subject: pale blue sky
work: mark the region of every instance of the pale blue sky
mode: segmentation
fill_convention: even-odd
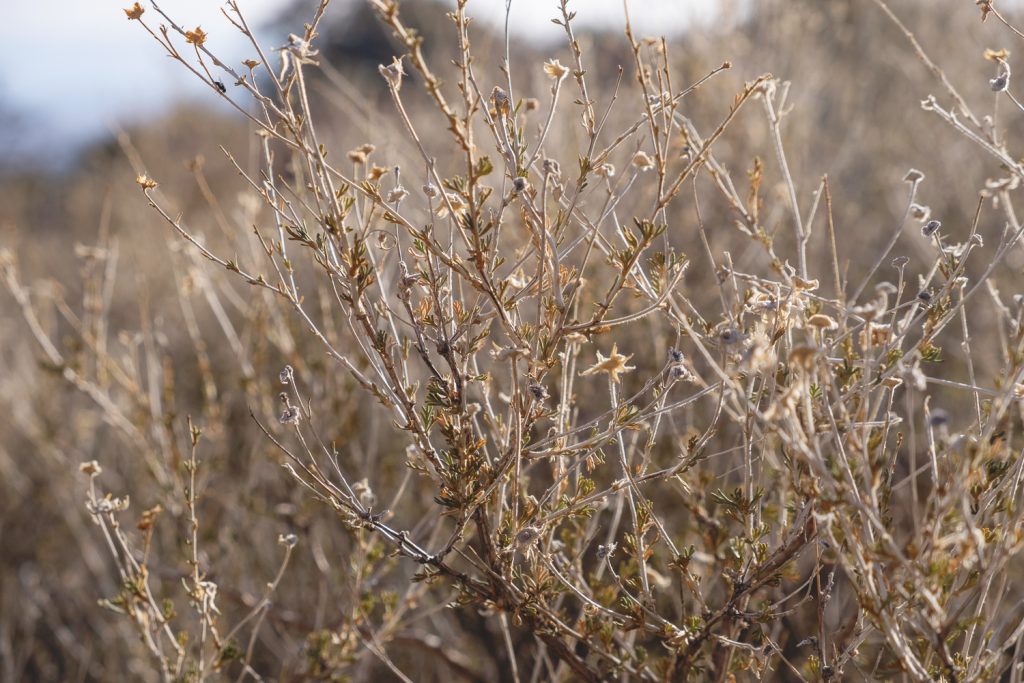
[[[201,88],[181,66],[171,61],[138,25],[127,20],[122,9],[132,3],[128,0],[1,0],[0,5],[0,110],[12,111],[20,117],[19,145],[54,153],[103,134],[113,126],[156,113],[176,99],[200,95]],[[210,34],[208,46],[224,60],[237,62],[252,55],[250,49],[219,12],[223,4],[217,0],[163,0],[159,5],[180,24],[190,27],[200,25]],[[701,0],[630,0],[631,15],[638,33],[670,33],[690,23],[694,17],[706,18],[714,4]],[[537,39],[559,39],[561,29],[549,22],[557,13],[557,0],[513,0],[512,26],[515,33]],[[572,4],[581,25],[622,21],[622,0],[575,0]],[[289,4],[288,0],[238,0],[252,26],[263,25]],[[504,0],[475,0],[469,3],[469,13],[480,21],[504,22]],[[264,48],[282,43],[283,37],[263,32]],[[337,0],[328,11],[343,11],[348,0]],[[156,16],[145,0],[147,20]]]

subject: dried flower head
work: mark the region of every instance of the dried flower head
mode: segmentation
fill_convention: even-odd
[[[613,542],[606,544],[599,544],[597,551],[597,558],[603,561],[612,557],[617,549],[617,543]]]
[[[144,191],[147,190],[156,188],[159,184],[147,175],[143,173],[138,175],[135,180],[135,181]]]
[[[882,386],[884,386],[890,389],[895,389],[903,384],[903,380],[897,377],[888,377],[881,381]]]
[[[689,382],[694,380],[695,376],[683,362],[673,363],[670,369],[670,377],[676,381]]]
[[[279,418],[280,424],[293,425],[297,425],[301,419],[301,415],[298,407],[292,405],[287,392],[280,392],[279,399],[283,405],[283,409]]]
[[[645,151],[638,151],[632,158],[631,163],[633,167],[642,172],[650,170],[654,168],[654,163],[650,156]]]
[[[525,526],[516,534],[516,544],[521,549],[531,544],[537,540],[541,533],[541,529],[536,526]]]
[[[348,152],[347,156],[349,160],[358,165],[362,165],[366,163],[368,158],[368,153],[364,149],[365,145],[363,146],[352,150]]]
[[[297,407],[288,404],[283,410],[279,418],[279,423],[287,425],[297,425],[301,420],[301,416]]]
[[[385,198],[386,202],[392,204],[399,204],[409,193],[402,185],[398,185],[391,190]]]
[[[984,49],[983,56],[986,60],[999,63],[1006,60],[1010,56],[1010,52],[1004,48],[998,50],[988,49]]]
[[[130,498],[126,496],[122,498],[118,497],[114,497],[108,493],[105,497],[94,504],[90,503],[86,507],[94,514],[108,514],[116,512],[122,512],[128,510],[130,506]]]
[[[279,379],[282,385],[286,385],[291,384],[294,377],[294,372],[292,366],[286,364],[279,374]]]
[[[561,173],[560,165],[556,159],[545,158],[542,163],[542,167],[545,174],[551,175],[555,177],[560,177]]]
[[[629,367],[626,363],[633,355],[626,356],[619,353],[617,349],[617,344],[613,344],[611,351],[608,357],[604,357],[600,351],[597,352],[597,362],[592,366],[581,373],[582,377],[603,372],[608,374],[613,382],[619,383],[620,379],[620,375],[635,369],[634,365]]]
[[[136,526],[140,531],[148,531],[153,529],[159,516],[164,511],[161,505],[157,504],[143,512]]]
[[[994,179],[987,179],[985,183],[986,190],[990,192],[1008,191],[1017,189],[1020,184],[1020,178],[1015,175],[1009,177]]]
[[[806,291],[814,291],[818,289],[819,285],[819,281],[816,279],[804,279],[798,276],[793,276],[793,285],[797,290]]]
[[[912,167],[905,175],[903,179],[905,182],[914,183],[918,183],[924,179],[925,175],[920,171]]]
[[[545,62],[543,69],[546,74],[553,79],[560,81],[568,75],[569,71],[568,67],[564,66],[556,59],[552,59]]]
[[[123,10],[127,16],[128,20],[136,20],[140,19],[145,10],[137,1],[131,7]]]
[[[578,332],[571,332],[563,336],[567,344],[583,344],[589,342],[588,338],[584,335]]]
[[[834,319],[827,315],[818,313],[807,319],[807,325],[823,330],[836,330],[839,324]]]
[[[278,537],[277,542],[281,545],[289,549],[294,547],[297,545],[298,539],[297,535],[293,533],[289,533],[287,534],[280,534]]]
[[[686,366],[686,357],[683,352],[676,348],[669,348],[669,360],[670,364],[669,375],[672,379],[678,382],[688,382],[693,380],[694,376]]]
[[[81,463],[79,467],[80,472],[91,477],[95,477],[102,473],[102,468],[96,460],[92,460],[90,461]]]
[[[511,111],[510,99],[507,93],[502,88],[495,86],[492,91],[491,98],[494,110],[498,115],[505,116],[509,115]]]
[[[194,45],[198,48],[203,45],[206,41],[208,34],[201,29],[198,25],[193,31],[186,31],[185,35],[186,43]]]
[[[930,237],[936,233],[941,227],[941,222],[933,219],[929,221],[923,226],[921,230],[922,234],[926,237]]]
[[[1002,92],[1007,90],[1011,73],[1010,63],[1005,59],[997,59],[998,69],[998,75],[989,81],[991,89],[996,92]]]
[[[389,65],[380,64],[378,68],[380,73],[385,79],[389,86],[396,92],[400,90],[402,84],[402,80],[405,74],[402,64],[401,58],[397,57],[393,57],[393,62]]]

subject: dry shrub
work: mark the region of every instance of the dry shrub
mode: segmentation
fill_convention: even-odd
[[[77,247],[81,279],[47,291],[26,285],[11,248],[3,252],[3,277],[43,363],[8,393],[15,425],[3,448],[33,450],[39,469],[12,469],[21,490],[59,470],[29,514],[53,516],[75,539],[85,570],[68,572],[70,596],[88,602],[99,590],[121,625],[98,655],[65,641],[11,661],[9,673],[51,677],[130,675],[165,680],[598,680],[861,679],[1018,680],[1022,636],[1020,407],[1024,392],[1023,301],[1015,295],[1022,232],[1011,201],[1024,173],[997,118],[971,109],[974,99],[1020,114],[1007,54],[990,51],[990,94],[962,95],[885,3],[797,3],[805,18],[771,2],[755,12],[800,35],[839,26],[837,45],[849,47],[851,13],[867,13],[878,34],[933,70],[921,111],[961,161],[959,182],[933,211],[922,197],[946,191],[905,163],[896,182],[888,155],[846,147],[803,120],[857,105],[826,81],[820,110],[770,73],[729,81],[730,63],[680,66],[669,40],[635,37],[626,18],[623,70],[605,74],[574,32],[572,7],[559,6],[568,49],[547,61],[519,58],[491,35],[480,53],[462,0],[449,17],[455,62],[437,61],[392,0],[369,0],[399,52],[370,85],[337,69],[322,77],[317,33],[328,3],[277,54],[259,49],[241,71],[216,59],[211,35],[135,5],[125,11],[172,56],[247,117],[253,141],[245,155],[225,147],[223,169],[196,158],[180,174],[195,183],[189,195],[163,192],[183,184],[147,167],[146,147],[123,135],[121,146],[145,200],[173,238],[165,245],[136,239],[126,260],[105,219],[96,245]],[[791,140],[840,158],[836,176],[816,177],[786,154]],[[324,110],[332,103],[381,138],[353,142]],[[744,73],[760,51],[753,20],[735,30]],[[869,127],[843,131],[874,151],[883,144]],[[93,529],[67,500],[79,497],[84,477]],[[101,633],[113,617],[97,612],[74,626]],[[992,3],[978,2],[983,19],[1010,27]],[[344,95],[337,101],[310,94],[332,81]],[[251,37],[239,7],[229,1],[226,16]],[[968,170],[984,177],[957,203]],[[32,609],[62,609],[38,594]],[[25,576],[4,600],[39,581]],[[69,461],[82,462],[78,482],[67,475]]]

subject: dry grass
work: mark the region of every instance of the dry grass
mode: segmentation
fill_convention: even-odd
[[[200,131],[189,113],[122,137],[84,162],[83,175],[59,185],[65,216],[98,216],[99,230],[43,233],[30,243],[9,230],[0,265],[13,324],[2,328],[0,466],[5,549],[0,597],[0,675],[9,680],[750,680],[1021,680],[1023,631],[1021,399],[1024,394],[1024,300],[1019,295],[1023,229],[1012,204],[1024,170],[1013,147],[1022,112],[1010,68],[1020,37],[1000,8],[984,2],[940,20],[922,3],[766,2],[734,25],[711,27],[681,54],[673,41],[634,36],[627,15],[619,47],[599,52],[592,37],[575,35],[572,6],[558,5],[567,47],[544,57],[473,25],[461,0],[442,35],[421,39],[392,0],[368,0],[399,55],[370,79],[324,62],[318,34],[331,16],[326,1],[279,52],[254,46],[245,68],[218,61],[213,36],[139,4],[125,11],[174,59],[236,108],[249,127],[213,119]],[[19,179],[11,223],[31,222],[48,180]],[[251,38],[240,7],[229,1],[224,15]],[[948,75],[937,55],[954,48],[963,58]],[[1010,55],[977,47],[1006,40]],[[96,175],[121,183],[97,192]],[[445,40],[454,62],[430,47]],[[771,65],[793,83],[756,70]]]

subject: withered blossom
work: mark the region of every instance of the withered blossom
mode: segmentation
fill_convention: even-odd
[[[645,151],[638,151],[632,158],[631,163],[633,167],[642,172],[650,170],[654,168],[654,163],[650,156]]]
[[[208,36],[209,35],[198,26],[193,30],[185,32],[185,38],[187,43],[196,46],[197,48],[201,46],[206,42]]]
[[[597,362],[592,366],[581,373],[582,376],[587,376],[599,373],[607,373],[613,382],[620,383],[620,375],[635,369],[635,366],[629,366],[625,363],[632,357],[632,353],[628,356],[618,353],[617,344],[613,344],[610,354],[606,357],[599,351],[597,351]]]
[[[390,204],[399,204],[409,193],[403,186],[398,185],[390,191],[384,200]]]
[[[402,80],[405,75],[401,58],[394,57],[392,63],[388,65],[380,64],[378,68],[380,73],[385,79],[389,86],[396,92],[400,90],[402,84]]]
[[[829,331],[837,329],[838,323],[834,319],[827,315],[818,313],[808,318],[807,323],[809,326],[817,328],[821,330],[829,330]]]
[[[140,19],[145,10],[137,1],[131,7],[123,10],[129,20],[136,20]]]
[[[79,471],[91,477],[95,477],[102,473],[102,468],[96,460],[92,460],[90,461],[81,463],[79,466]]]
[[[558,59],[552,59],[545,62],[543,69],[545,73],[554,80],[559,81],[563,79],[568,75],[569,71],[568,67],[562,65]]]
[[[502,88],[495,86],[492,91],[491,98],[495,113],[501,116],[506,116],[510,114],[511,108],[510,100],[508,95]]]

